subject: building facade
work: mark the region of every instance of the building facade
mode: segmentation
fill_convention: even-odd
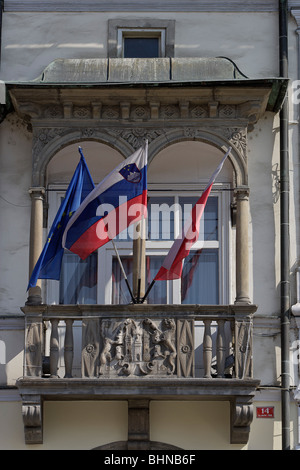
[[[300,70],[299,49],[300,2],[271,0],[238,2],[234,0],[170,2],[118,1],[52,2],[5,0],[2,4],[1,29],[1,124],[0,128],[1,190],[0,197],[1,239],[0,362],[0,449],[112,449],[257,450],[297,449],[300,445],[299,380],[299,109]],[[60,280],[41,280],[27,292],[28,279],[47,240],[47,235],[80,158],[77,146],[81,147],[95,184],[148,141],[148,218],[145,241],[133,235],[142,229],[140,223],[117,236],[115,243],[134,294],[143,296],[180,231],[185,219],[225,153],[231,150],[215,183],[204,212],[199,237],[184,262],[181,279],[156,282],[145,303],[132,303],[111,241],[83,261],[68,251],[64,255]]]

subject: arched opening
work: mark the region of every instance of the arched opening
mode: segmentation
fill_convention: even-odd
[[[52,157],[47,166],[46,177],[46,186],[57,184],[68,184],[79,161],[80,157],[78,149],[79,145],[81,147],[89,169],[95,184],[99,182],[125,158],[119,152],[110,146],[94,140],[84,140],[78,142],[69,144],[60,150]]]
[[[216,168],[220,162],[224,154],[221,150],[214,146],[204,142],[198,141],[189,141],[185,140],[180,142],[174,143],[165,148],[155,155],[149,165],[148,178],[148,183],[160,183],[164,184],[169,182],[177,184],[186,183],[192,183],[205,184],[210,178],[212,173]],[[232,183],[233,179],[233,169],[228,157],[223,167],[222,174],[219,179],[225,182]]]
[[[182,225],[223,156],[221,149],[202,141],[184,141],[169,145],[157,153],[150,163],[148,169],[148,216],[146,250],[146,288],[151,282],[162,263],[175,238],[179,235]],[[234,174],[232,165],[228,158],[214,186],[201,222],[201,237],[185,262],[183,278],[179,281],[163,281],[156,284],[148,299],[148,303],[191,303],[214,304],[227,303],[232,300],[234,294],[230,291],[233,268],[230,264],[232,245],[230,212]],[[129,293],[112,245],[108,243],[90,256],[83,262],[74,254],[66,253],[64,257],[61,282],[48,280],[46,291],[47,303],[130,303]],[[80,157],[78,150],[78,144],[82,148],[86,161],[95,184],[99,182],[123,160],[123,155],[109,145],[95,141],[83,141],[65,146],[51,158],[46,169],[48,213],[48,228],[50,227],[71,177]],[[115,239],[130,284],[132,283],[133,267],[133,243],[130,229]]]

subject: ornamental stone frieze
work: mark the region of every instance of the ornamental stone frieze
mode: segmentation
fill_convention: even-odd
[[[183,119],[190,119],[194,120],[210,118],[235,119],[241,117],[246,117],[242,107],[235,105],[221,105],[217,102],[211,102],[207,104],[199,104],[184,100],[177,103],[172,103],[166,104],[158,102],[153,102],[137,105],[122,101],[117,105],[108,105],[101,103],[90,103],[84,106],[73,106],[73,102],[67,102],[60,105],[55,104],[43,107],[30,105],[29,103],[22,103],[19,107],[20,111],[33,117],[47,120],[62,119],[84,120],[91,119],[111,120],[126,119],[132,121],[145,121],[159,119],[174,119],[178,120]]]

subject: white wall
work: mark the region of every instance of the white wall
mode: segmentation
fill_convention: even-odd
[[[225,56],[235,61],[242,72],[251,78],[255,77],[278,76],[277,43],[278,24],[277,13],[208,13],[204,12],[182,13],[167,12],[151,13],[96,13],[66,13],[62,12],[46,13],[12,13],[4,12],[3,20],[1,70],[1,79],[7,81],[25,81],[37,78],[48,64],[58,58],[84,58],[107,57],[107,25],[108,19],[120,18],[137,19],[175,19],[175,57],[210,57]]]
[[[0,246],[0,269],[1,273],[0,286],[0,314],[20,314],[20,306],[24,305],[28,280],[28,250],[30,226],[31,201],[28,191],[31,184],[31,158],[32,136],[28,131],[26,125],[12,112],[0,126],[0,225],[1,229]]]

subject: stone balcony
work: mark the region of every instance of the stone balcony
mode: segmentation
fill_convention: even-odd
[[[22,399],[26,444],[43,443],[43,400],[128,400],[129,409],[142,408],[147,415],[149,410],[148,405],[151,400],[225,400],[231,403],[231,443],[247,443],[252,417],[252,399],[260,381],[253,379],[252,366],[252,319],[257,306],[247,304],[219,306],[134,304],[130,305],[32,305],[23,308],[26,325],[24,375],[17,383]],[[135,421],[129,419],[129,425],[133,430],[134,440],[140,441],[138,448],[147,448],[147,430],[141,434],[134,432]]]

